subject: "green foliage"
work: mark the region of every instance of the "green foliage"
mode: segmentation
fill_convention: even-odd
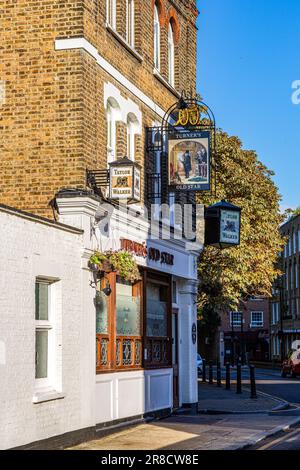
[[[99,271],[103,271],[108,270],[117,272],[119,276],[125,280],[133,283],[141,279],[140,273],[136,262],[133,255],[126,251],[122,250],[120,251],[110,251],[103,253],[96,251],[90,258],[90,265],[95,265]]]
[[[292,219],[300,214],[300,206],[295,209],[286,209],[284,213],[284,219],[286,222]]]
[[[273,173],[259,161],[255,152],[243,149],[240,140],[236,137],[231,137],[224,132],[218,130],[216,140],[216,180],[213,184],[216,188],[216,195],[202,194],[197,201],[208,206],[224,199],[242,208],[241,231],[241,245],[236,248],[221,250],[211,247],[206,247],[200,257],[199,266],[200,289],[199,294],[199,306],[209,305],[219,309],[236,308],[241,298],[253,295],[260,295],[267,296],[271,295],[272,282],[279,273],[275,266],[278,254],[282,250],[284,242],[279,232],[279,225],[283,219],[279,211],[280,196],[277,188],[272,180]]]

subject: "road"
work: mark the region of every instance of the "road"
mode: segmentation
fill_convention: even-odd
[[[289,378],[282,378],[280,375],[280,371],[257,369],[256,372],[256,379],[257,389],[261,391],[277,397],[287,401],[292,404],[296,404],[300,406],[300,377],[295,379]]]
[[[271,451],[274,450],[278,451],[279,450],[300,450],[300,428],[296,429],[293,429],[288,432],[284,433],[280,436],[274,437],[257,446],[254,447],[253,450]]]
[[[257,389],[262,392],[272,395],[285,400],[292,404],[300,406],[300,377],[295,379],[289,378],[282,378],[280,375],[280,371],[261,369],[256,369],[256,379]],[[266,451],[279,450],[300,450],[300,424],[299,427],[293,428],[286,432],[280,434],[269,439],[254,447],[253,450],[262,450]],[[248,372],[243,371],[243,378],[248,379]]]
[[[261,369],[256,369],[255,376],[256,374],[256,380],[257,390],[271,395],[287,401],[291,404],[295,404],[300,406],[300,377],[293,379],[288,377],[284,379],[280,375],[280,371],[275,370]],[[244,384],[249,384],[249,372],[248,368],[242,370],[242,380]],[[236,373],[234,369],[231,373],[231,379],[234,380],[236,379]],[[225,377],[225,373],[223,369],[222,374],[224,380]]]

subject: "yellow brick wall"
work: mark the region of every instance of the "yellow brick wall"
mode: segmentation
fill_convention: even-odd
[[[138,104],[143,114],[143,126],[151,126],[157,116],[98,66],[93,58],[83,50],[54,51],[54,39],[84,37],[96,47],[100,54],[163,109],[167,109],[177,98],[153,74],[153,0],[136,0],[136,49],[143,58],[142,64],[122,45],[106,27],[106,0],[17,0],[0,1],[0,9],[3,28],[1,38],[0,80],[5,82],[6,101],[0,107],[0,202],[41,215],[52,217],[49,202],[60,188],[85,188],[85,169],[106,168],[107,133],[103,91],[104,83],[111,82],[121,90],[123,96],[129,98]],[[196,71],[196,9],[194,0],[163,0],[165,7],[165,17],[162,23],[162,74],[166,74],[166,50],[168,15],[174,9],[180,23],[180,39],[176,48],[177,60],[176,86],[179,91],[195,89]],[[144,165],[144,146],[145,128],[142,136],[136,138],[137,150],[137,161]],[[125,0],[119,1],[118,17],[124,18]],[[120,155],[126,150],[126,145],[123,128]],[[124,24],[120,21],[120,35],[125,35]]]

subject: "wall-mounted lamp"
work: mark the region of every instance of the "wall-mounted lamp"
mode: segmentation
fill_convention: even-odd
[[[102,291],[106,296],[110,296],[112,292],[112,291],[109,281],[106,282],[106,287],[102,289]]]

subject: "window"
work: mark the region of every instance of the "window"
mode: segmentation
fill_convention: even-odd
[[[142,316],[141,291],[142,286],[141,282],[134,284],[124,281],[114,273],[110,273],[98,281],[96,296],[96,372],[100,373],[106,370],[133,369],[142,367],[142,329],[143,325]],[[109,285],[111,289],[111,293],[108,297],[103,290],[103,289]]]
[[[171,22],[169,23],[168,34],[168,78],[170,85],[174,87],[175,85],[175,51],[174,34]]]
[[[108,163],[109,163],[115,160],[116,154],[116,109],[111,102],[108,102],[107,107],[107,157]]]
[[[159,10],[157,4],[155,4],[154,9],[154,66],[159,72],[160,68],[160,29],[159,14]]]
[[[240,312],[231,312],[231,327],[241,327],[242,323],[242,313]]]
[[[146,289],[146,314],[145,318],[146,326],[145,351],[145,365],[150,368],[163,367],[167,367],[171,365],[171,314],[170,316],[172,299],[171,296],[171,281],[169,277],[147,274]]]
[[[96,373],[141,369],[142,367],[151,368],[169,367],[171,363],[171,313],[172,309],[171,286],[171,277],[167,275],[150,274],[145,270],[142,281],[132,284],[123,280],[114,272],[103,275],[97,284],[96,299]],[[111,289],[111,293],[108,297],[103,290],[109,285]],[[144,315],[143,306],[145,302],[146,310]]]
[[[52,281],[37,279],[35,285],[35,376],[38,385],[50,385],[50,382],[53,371],[52,369],[54,360],[53,355],[53,332],[54,328],[52,307],[51,302],[51,287]]]
[[[138,123],[138,121],[136,117],[133,113],[130,113],[127,118],[127,155],[130,160],[134,161],[135,159],[135,150],[136,152],[135,143],[135,139]]]
[[[126,36],[127,41],[130,45],[130,46],[134,48],[135,42],[134,38],[135,32],[135,15],[134,4],[134,0],[127,0],[127,21],[126,30],[127,38]]]
[[[264,324],[263,319],[263,312],[251,312],[251,328],[254,328],[263,327]]]
[[[114,29],[116,29],[116,0],[107,0],[107,23]]]

